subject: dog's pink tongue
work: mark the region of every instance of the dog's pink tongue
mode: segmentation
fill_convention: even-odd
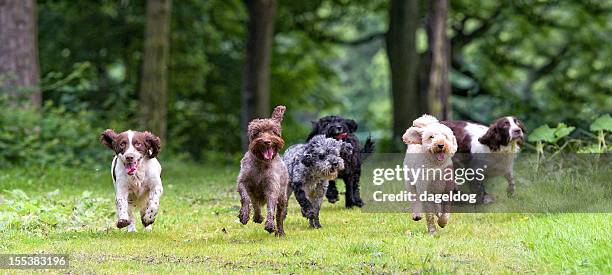
[[[340,133],[342,134],[338,134],[336,137],[339,139],[345,139],[349,136],[348,135],[347,133]]]
[[[443,153],[437,153],[436,156],[439,161],[441,161],[445,160],[445,154]]]
[[[125,166],[126,173],[131,175],[132,174],[136,171],[136,164],[134,163],[126,163]]]
[[[269,160],[271,160],[273,157],[274,153],[274,149],[271,148],[267,148],[263,153],[264,159]]]

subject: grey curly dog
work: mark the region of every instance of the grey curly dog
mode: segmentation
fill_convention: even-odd
[[[331,138],[327,138],[323,135],[317,135],[311,139],[305,144],[297,144],[288,148],[283,156],[283,160],[288,168],[289,176],[289,184],[287,192],[287,197],[291,196],[292,192],[295,192],[296,198],[301,208],[302,215],[308,219],[311,227],[316,228],[320,228],[319,215],[320,208],[327,189],[329,180],[333,180],[338,176],[338,172],[344,169],[344,162],[340,154],[352,154],[352,144]]]

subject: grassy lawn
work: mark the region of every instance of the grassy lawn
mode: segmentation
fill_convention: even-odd
[[[113,273],[126,271],[151,273],[190,272],[315,272],[393,272],[412,273],[416,272],[501,273],[529,272],[612,273],[612,241],[611,214],[453,214],[449,226],[432,237],[427,234],[424,222],[412,222],[407,214],[362,213],[359,209],[344,210],[342,201],[333,205],[325,202],[321,215],[322,230],[310,229],[306,220],[300,216],[297,202],[291,197],[289,214],[285,226],[287,237],[276,238],[263,230],[263,225],[250,223],[244,227],[237,220],[239,201],[235,188],[235,178],[239,167],[215,167],[171,163],[164,166],[165,193],[162,199],[161,210],[152,232],[142,232],[140,223],[138,233],[129,233],[114,228],[113,187],[107,169],[88,169],[4,170],[0,175],[0,191],[20,189],[26,194],[3,192],[0,196],[0,213],[5,221],[0,220],[0,253],[66,253],[71,255],[70,270],[59,270],[78,273],[89,272]],[[25,213],[37,212],[38,217],[11,216],[1,209],[21,207]],[[33,203],[29,205],[17,205],[19,198]],[[45,216],[48,211],[56,211],[57,215]],[[62,202],[57,205],[49,205],[54,201]]]

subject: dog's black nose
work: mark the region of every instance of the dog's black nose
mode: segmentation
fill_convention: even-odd
[[[339,131],[343,130],[342,129],[342,127],[340,126],[335,126],[335,129]]]
[[[270,141],[264,141],[264,144],[266,145],[270,145],[273,143]]]
[[[441,149],[445,148],[444,147],[444,144],[438,144],[437,147]]]
[[[133,162],[134,158],[133,156],[126,156],[126,161],[129,162]]]

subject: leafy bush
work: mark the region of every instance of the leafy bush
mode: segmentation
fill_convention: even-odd
[[[571,152],[586,153],[605,153],[612,150],[612,145],[606,142],[607,134],[612,132],[612,118],[609,114],[605,114],[596,119],[589,127],[590,132],[580,129],[576,132],[576,127],[568,126],[563,123],[559,123],[554,129],[547,125],[543,125],[535,129],[529,134],[528,141],[535,142],[535,148],[539,158],[544,156],[545,151],[552,151],[552,157],[567,148],[571,144],[575,144],[569,147]],[[573,138],[569,138],[573,133],[577,133]],[[597,142],[592,143],[593,139]]]
[[[105,155],[100,153],[105,149],[97,143],[97,135],[102,129],[93,127],[95,117],[93,113],[83,110],[76,113],[69,112],[63,107],[57,107],[48,102],[41,110],[28,107],[17,107],[4,98],[0,98],[0,166],[17,165],[44,165],[55,164],[72,166],[92,162]]]
[[[32,197],[28,196],[25,192],[19,189],[13,190],[4,190],[6,196],[0,195],[0,232],[10,229],[26,230],[33,233],[44,233],[53,228],[61,227],[62,229],[70,231],[81,230],[91,225],[103,227],[108,220],[113,216],[111,199],[91,197],[91,192],[84,191],[81,196],[71,199],[56,199],[60,192],[58,189],[40,196]]]

